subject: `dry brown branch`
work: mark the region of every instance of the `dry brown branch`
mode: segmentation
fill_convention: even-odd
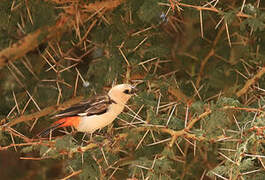
[[[196,82],[196,87],[198,88],[200,84],[201,79],[203,74],[204,68],[209,59],[213,56],[215,52],[214,49],[211,49],[205,58],[202,60],[200,68],[200,72]]]
[[[87,4],[87,5],[82,4],[82,7],[86,9],[87,11],[92,12],[97,11],[95,10],[101,9],[103,8],[107,10],[111,10],[115,8],[121,4],[121,3],[125,1],[126,0],[106,0],[104,1],[99,1],[92,3]],[[70,0],[50,0],[53,2],[59,5],[63,5],[66,4],[66,5],[70,3],[81,3],[77,0],[76,1]],[[70,8],[69,6],[66,8]]]
[[[11,144],[7,146],[1,147],[0,145],[0,151],[6,150],[12,147],[18,147],[29,146],[43,144],[42,142],[29,142],[27,143],[13,144]]]
[[[169,87],[168,90],[169,93],[173,95],[180,101],[183,103],[188,104],[192,102],[193,101],[192,98],[189,97],[184,94],[181,90],[177,88]]]
[[[85,9],[90,12],[94,12],[96,10],[103,8],[107,10],[111,10],[115,8],[121,4],[121,3],[125,1],[126,0],[106,0],[104,1],[92,3],[89,4],[84,6]]]
[[[223,109],[228,109],[239,110],[243,110],[249,112],[256,112],[265,113],[265,111],[261,109],[255,108],[248,108],[238,107],[228,106],[224,106]]]
[[[196,87],[198,88],[200,84],[200,82],[202,78],[204,70],[204,68],[206,64],[211,57],[215,55],[215,48],[219,39],[220,39],[223,32],[225,28],[224,27],[223,25],[222,28],[219,30],[215,39],[213,42],[213,46],[212,48],[207,55],[202,61],[201,63],[199,75],[196,81]]]
[[[4,66],[10,62],[14,61],[23,56],[37,47],[42,43],[56,37],[60,37],[62,33],[72,28],[68,28],[75,25],[75,23],[71,17],[72,16],[61,16],[61,17],[54,26],[48,27],[44,27],[39,29],[34,32],[29,34],[20,40],[9,47],[0,51],[0,68]],[[120,5],[124,0],[109,0],[107,1],[91,3],[87,5],[83,5],[83,9],[84,8],[89,12],[93,12],[98,10],[101,9],[107,10],[111,10]],[[66,14],[70,14],[74,15],[75,14],[74,5],[72,9],[71,6],[66,9],[65,10]],[[88,16],[87,14],[83,14],[81,15],[82,19],[86,19]],[[96,21],[94,21],[91,26],[92,27],[95,25]],[[60,1],[55,1],[56,3],[60,3],[61,5]],[[84,37],[88,36],[87,35],[86,33]],[[81,19],[79,23],[83,21]],[[91,30],[90,28],[87,33]]]
[[[169,143],[170,147],[172,147],[174,143],[179,136],[185,136],[186,138],[199,140],[200,141],[205,140],[205,137],[201,136],[199,137],[195,137],[197,136],[188,132],[194,125],[197,122],[203,118],[209,115],[212,111],[209,109],[208,109],[203,113],[198,116],[198,117],[191,119],[186,128],[185,128],[181,130],[176,131],[172,129],[165,127],[147,126],[146,128],[145,126],[143,127],[136,128],[136,131],[146,131],[147,129],[151,129],[151,130],[159,132],[166,133],[172,136],[171,142]],[[224,137],[219,136],[221,137],[217,139],[223,138]]]
[[[18,159],[25,160],[32,160],[39,161],[44,159],[48,159],[52,157],[40,157],[42,158],[36,157],[38,158],[34,157],[21,157]]]
[[[7,127],[6,126],[5,131],[9,132],[10,135],[18,137],[24,141],[25,142],[30,142],[33,140],[29,138],[22,134],[18,132],[12,128],[11,127]]]
[[[74,104],[75,104],[81,101],[83,97],[79,96],[69,100],[57,106],[58,105],[55,105],[45,108],[42,110],[28,115],[24,115],[17,118],[8,123],[7,126],[10,127],[19,123],[32,120],[37,119],[44,116],[48,115],[55,112],[55,111],[67,108]]]
[[[61,179],[62,180],[67,180],[74,176],[75,176],[81,173],[83,171],[81,170],[77,170],[79,171],[75,171],[73,172],[69,175]]]
[[[221,10],[216,9],[218,8],[213,7],[209,7],[199,6],[187,4],[178,2],[178,0],[175,0],[176,6],[186,7],[193,8],[199,11],[203,11],[202,10],[206,11],[210,11],[218,13],[221,13]],[[243,13],[241,11],[237,13],[236,16],[239,17],[250,18],[253,16]]]
[[[203,140],[204,139],[203,137],[199,138],[196,138],[195,135],[188,133],[189,130],[193,127],[195,123],[199,121],[201,119],[209,115],[212,111],[209,109],[206,110],[206,111],[197,117],[192,119],[188,124],[186,128],[178,131],[175,131],[167,128],[163,128],[162,127],[161,132],[164,132],[170,134],[172,137],[170,144],[170,146],[171,148],[177,138],[180,136],[184,135],[189,138],[194,138],[199,140]]]
[[[39,46],[40,44],[57,36],[61,37],[60,36],[61,34],[68,29],[70,29],[66,27],[73,26],[75,23],[70,18],[70,17],[65,16],[61,16],[60,20],[57,21],[56,25],[49,27],[44,27],[34,32],[29,34],[20,40],[9,47],[0,51],[0,68],[4,66],[10,62],[14,61],[21,57],[23,57],[25,54]],[[112,1],[107,1],[92,3],[83,6],[87,11],[92,12],[93,12],[99,9],[111,10],[121,4],[124,0],[110,0]],[[96,21],[94,21],[91,27],[93,27],[94,26]],[[87,16],[88,15],[84,14],[83,18],[86,18]],[[67,14],[67,10],[69,11],[69,9],[68,9],[64,9]],[[72,10],[71,7],[70,10]]]
[[[66,29],[67,31],[67,26],[69,19],[70,18],[62,16],[61,19],[57,21],[56,25],[49,27],[44,27],[39,29],[34,32],[29,34],[20,40],[9,47],[0,51],[0,68],[1,68],[6,65],[10,62],[17,60],[17,59],[22,57],[27,54],[30,50],[31,51],[40,45],[40,44],[45,42],[55,37],[60,36]]]
[[[239,97],[247,92],[247,91],[250,87],[252,85],[265,74],[265,66],[261,68],[258,73],[246,82],[243,88],[236,93],[237,97]]]
[[[152,130],[157,131],[158,131],[169,134],[173,137],[172,138],[170,144],[171,147],[179,136],[185,136],[186,138],[195,139],[200,141],[205,140],[205,137],[201,136],[199,137],[195,137],[197,136],[188,132],[194,125],[198,121],[212,113],[213,112],[209,109],[208,109],[203,113],[198,116],[199,117],[194,118],[191,120],[190,121],[185,129],[180,130],[176,131],[165,127],[152,129]],[[231,106],[225,106],[221,109],[225,110],[230,109],[247,111],[256,112],[265,112],[261,110],[253,108],[243,108]],[[229,137],[225,137],[222,135],[215,139],[211,139],[211,141],[219,141]],[[139,131],[146,131],[146,127],[141,127],[136,129]]]

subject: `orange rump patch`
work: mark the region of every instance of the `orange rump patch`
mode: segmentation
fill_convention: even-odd
[[[79,124],[81,119],[82,118],[78,116],[74,116],[72,117],[67,117],[57,120],[59,121],[54,122],[54,124],[62,124],[58,127],[65,127],[72,126],[77,127]]]

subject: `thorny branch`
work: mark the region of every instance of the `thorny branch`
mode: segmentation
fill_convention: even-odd
[[[49,27],[44,27],[34,32],[29,34],[20,40],[9,47],[0,51],[0,68],[1,68],[9,63],[14,61],[22,57],[27,53],[32,50],[36,48],[42,43],[52,39],[65,31],[67,26],[66,25],[68,21],[68,17],[61,17],[61,19],[57,21],[56,25]]]
[[[213,7],[209,7],[199,6],[193,5],[182,3],[177,0],[173,0],[175,1],[175,6],[180,7],[186,7],[193,8],[199,11],[203,11],[202,10],[206,11],[210,11],[218,13],[221,13],[221,10],[219,10],[216,8],[212,6]],[[236,16],[241,17],[247,18],[251,18],[253,16],[244,13],[240,11],[240,12],[237,13]]]
[[[11,144],[7,146],[3,147],[0,146],[0,151],[6,150],[12,147],[19,147],[28,146],[41,145],[39,144],[46,145],[40,141],[36,142],[31,142],[25,143],[15,144]]]
[[[22,57],[39,46],[41,44],[50,40],[54,39],[55,37],[60,38],[62,34],[70,29],[76,25],[76,23],[73,18],[70,17],[72,16],[68,16],[69,14],[74,15],[76,14],[75,10],[71,8],[67,7],[69,8],[65,9],[65,14],[61,16],[54,26],[47,27],[43,27],[27,35],[23,38],[9,47],[0,51],[0,68],[4,67],[6,65],[10,62],[12,62]],[[93,3],[90,3],[86,5],[83,5],[83,7],[86,11],[82,14],[82,18],[83,20],[79,20],[78,23],[84,22],[84,19],[90,19],[87,14],[86,12],[94,12],[99,9],[109,10],[113,10],[113,9],[121,4],[124,0],[114,0],[110,1],[105,1]],[[54,0],[56,3],[60,4],[60,1]],[[96,22],[95,20],[92,24]]]
[[[78,175],[78,174],[82,173],[82,170],[77,170],[79,171],[75,171],[71,173],[71,174],[61,179],[62,180],[67,180],[73,177],[74,176]]]
[[[44,116],[48,115],[57,111],[63,109],[70,107],[72,105],[77,103],[81,101],[83,97],[79,96],[78,97],[74,97],[74,98],[67,101],[59,105],[60,106],[55,105],[48,107],[47,107],[42,110],[31,114],[25,115],[23,115],[13,120],[7,124],[4,126],[6,126],[10,127],[22,122],[24,122],[37,119]],[[3,121],[2,119],[1,121]]]
[[[178,131],[176,131],[166,128],[162,128],[161,131],[167,133],[171,135],[172,137],[170,144],[170,146],[171,148],[177,138],[180,136],[185,135],[192,137],[195,137],[187,132],[194,126],[194,124],[203,118],[209,115],[212,111],[209,109],[206,110],[206,111],[197,117],[191,120],[188,124],[186,128]],[[199,139],[201,140],[205,139],[203,138]]]
[[[255,74],[252,78],[247,81],[242,89],[241,89],[236,93],[237,97],[239,97],[246,93],[247,91],[251,86],[252,85],[257,82],[257,80],[261,78],[265,73],[265,66],[263,67],[259,70],[257,74]]]

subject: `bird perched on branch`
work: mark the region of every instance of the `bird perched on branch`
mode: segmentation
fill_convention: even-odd
[[[61,118],[55,122],[47,129],[38,134],[38,136],[46,136],[52,131],[58,128],[63,127],[73,126],[78,131],[83,132],[87,132],[92,134],[95,130],[100,129],[104,127],[113,122],[116,118],[123,110],[127,102],[136,91],[135,87],[129,84],[120,84],[115,86],[110,89],[107,95],[99,96],[90,99],[85,101],[81,101],[80,103],[76,104],[69,108],[64,110],[58,114],[53,117],[57,118]]]

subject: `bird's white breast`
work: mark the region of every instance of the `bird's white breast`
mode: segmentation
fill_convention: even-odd
[[[115,104],[111,104],[108,109],[107,112],[100,115],[84,116],[82,118],[77,128],[78,131],[85,132],[93,133],[95,130],[100,129],[106,126],[114,121],[118,115],[122,112],[124,107],[123,105]]]

